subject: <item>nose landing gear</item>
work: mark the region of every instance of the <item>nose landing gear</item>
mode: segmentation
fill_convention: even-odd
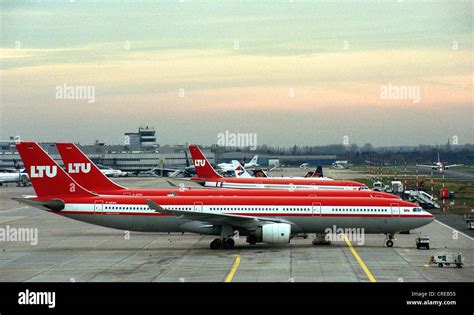
[[[395,234],[387,234],[386,246],[389,247],[393,247],[394,243],[393,241],[394,235]]]

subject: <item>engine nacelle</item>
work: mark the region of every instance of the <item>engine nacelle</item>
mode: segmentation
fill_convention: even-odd
[[[270,223],[272,224],[267,224],[257,228],[257,237],[259,241],[266,243],[272,244],[285,243],[289,243],[291,234],[291,225],[286,223]]]

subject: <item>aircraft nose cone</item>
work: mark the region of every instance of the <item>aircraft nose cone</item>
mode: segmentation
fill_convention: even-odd
[[[428,212],[426,212],[426,217],[425,217],[422,219],[423,225],[426,225],[434,221],[435,220],[435,216],[432,214]]]

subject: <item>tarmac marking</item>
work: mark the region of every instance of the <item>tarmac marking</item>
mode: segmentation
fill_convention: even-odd
[[[238,254],[233,264],[230,272],[227,277],[226,276],[225,282],[231,282],[234,276],[236,271],[239,266],[241,258]]]
[[[366,274],[370,281],[371,282],[376,282],[376,280],[367,267],[364,262],[359,255],[352,245],[348,238],[345,236],[344,235],[344,239],[350,250],[356,259],[363,270]]]
[[[24,207],[20,207],[8,210],[4,210],[0,211],[0,215],[3,214],[13,212],[17,212],[15,211],[22,210],[30,207],[28,206],[22,206]]]
[[[12,223],[13,222],[21,220],[27,218],[29,218],[29,216],[0,216],[0,224]]]
[[[457,233],[462,235],[471,240],[474,240],[474,238],[454,228],[438,220],[435,220],[435,222],[439,223],[439,224],[452,230],[457,232]]]

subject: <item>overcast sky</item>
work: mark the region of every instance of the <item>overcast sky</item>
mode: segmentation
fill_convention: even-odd
[[[474,142],[472,38],[472,1],[464,1],[244,1],[75,1],[54,2],[36,1],[1,1],[1,67],[0,140],[12,135],[21,135],[24,139],[42,141],[70,140],[87,144],[97,139],[112,143],[123,143],[123,132],[136,130],[139,125],[155,126],[160,143],[216,143],[218,134],[227,131],[237,133],[257,133],[258,144],[284,145],[321,145],[342,142],[346,135],[350,143],[384,145],[441,144],[456,136],[460,143]],[[56,94],[65,86],[93,86],[96,99],[63,99]],[[409,92],[405,95],[396,95],[402,89]]]

